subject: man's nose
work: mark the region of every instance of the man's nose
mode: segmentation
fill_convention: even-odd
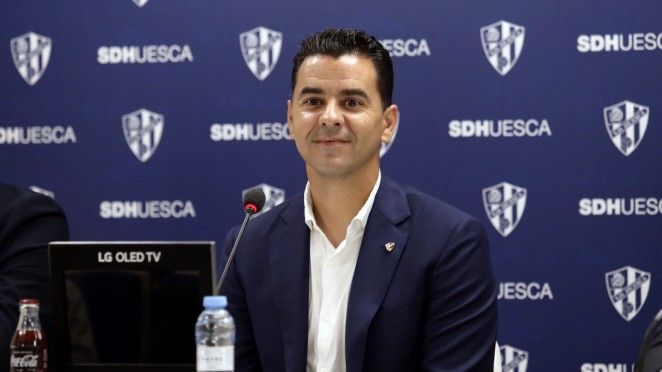
[[[341,126],[343,120],[340,108],[335,100],[330,100],[325,107],[324,111],[320,117],[320,122],[322,126],[329,127],[337,127]]]

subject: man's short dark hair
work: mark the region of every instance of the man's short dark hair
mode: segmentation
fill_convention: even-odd
[[[392,62],[389,54],[377,39],[360,30],[346,29],[327,29],[304,38],[299,49],[294,58],[291,81],[293,93],[296,83],[296,75],[305,58],[314,55],[323,55],[337,58],[343,55],[352,54],[368,58],[373,62],[377,76],[377,85],[384,110],[391,105],[393,86],[393,71]]]

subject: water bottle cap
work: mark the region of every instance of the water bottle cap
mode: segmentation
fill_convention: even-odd
[[[203,306],[206,308],[225,308],[227,305],[227,300],[226,296],[205,296],[203,300]]]

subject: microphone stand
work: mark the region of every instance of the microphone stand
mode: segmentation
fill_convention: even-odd
[[[245,209],[245,216],[243,222],[237,235],[236,239],[229,255],[223,271],[216,288],[215,293],[218,294],[221,288],[230,266],[232,260],[234,256],[239,242],[245,228],[252,214],[256,213],[256,209],[250,207],[254,207],[249,204]]]

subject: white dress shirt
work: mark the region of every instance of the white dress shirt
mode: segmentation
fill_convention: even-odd
[[[381,173],[379,173],[377,180],[367,200],[347,227],[345,239],[335,248],[317,224],[314,216],[309,182],[306,186],[304,194],[304,207],[305,221],[310,229],[310,268],[309,291],[309,322],[307,352],[307,372],[338,372],[346,371],[345,348],[345,329],[347,308],[350,288],[365,228],[381,179]]]

